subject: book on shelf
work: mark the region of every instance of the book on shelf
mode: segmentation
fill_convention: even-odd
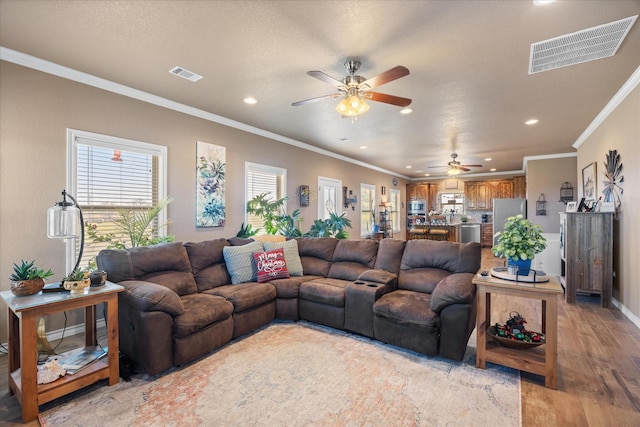
[[[65,369],[67,374],[74,374],[94,362],[101,359],[107,355],[107,353],[101,346],[89,346],[81,348],[75,349],[49,358],[56,360]]]

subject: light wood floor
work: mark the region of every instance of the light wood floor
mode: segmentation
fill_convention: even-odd
[[[523,427],[558,426],[640,426],[640,330],[616,308],[601,309],[599,297],[579,296],[576,304],[566,305],[563,297],[559,297],[558,320],[559,335],[558,356],[558,390],[545,389],[543,378],[532,374],[521,373],[522,383],[521,394]],[[540,330],[541,316],[540,303],[536,301],[496,296],[492,299],[493,322],[505,323],[510,311],[517,311],[524,316],[531,330]],[[7,376],[8,364],[6,355],[1,355],[0,360],[0,425],[22,425],[20,408],[14,397],[8,395]],[[494,258],[488,249],[483,249],[483,269],[502,265],[502,259]],[[60,351],[82,345],[83,337],[66,337]],[[38,422],[34,421],[25,425],[38,426]],[[492,365],[487,363],[487,369],[492,369]]]

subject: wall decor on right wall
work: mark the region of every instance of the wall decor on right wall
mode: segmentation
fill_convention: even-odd
[[[582,180],[583,192],[582,196],[584,197],[586,201],[592,201],[596,199],[597,190],[596,175],[596,161],[591,163],[582,169]]]
[[[621,157],[616,150],[610,150],[606,155],[606,159],[604,163],[605,169],[604,174],[605,180],[603,181],[604,187],[602,191],[604,197],[603,206],[603,211],[609,211],[609,206],[613,204],[613,211],[617,210],[621,203],[621,196],[623,193],[623,189],[620,184],[624,181],[624,177],[622,173],[623,166],[621,161]]]

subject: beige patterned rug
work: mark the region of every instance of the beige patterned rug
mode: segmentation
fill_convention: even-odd
[[[475,349],[469,346],[463,363],[439,358],[429,358],[372,340],[305,322],[275,322],[249,336],[237,340],[205,358],[180,369],[175,369],[158,378],[135,376],[131,382],[99,387],[45,411],[39,416],[42,426],[332,426],[520,426],[520,379],[517,371],[492,365],[486,370],[475,369]]]

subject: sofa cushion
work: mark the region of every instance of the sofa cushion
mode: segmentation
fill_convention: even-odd
[[[265,251],[271,251],[280,248],[284,250],[284,255],[290,276],[303,276],[303,266],[300,257],[298,247],[298,243],[295,239],[283,242],[265,242],[263,245]]]
[[[228,301],[223,298],[217,296],[204,294],[200,294],[186,295],[181,298],[185,309],[183,313],[174,319],[174,332],[176,337],[184,337],[200,331],[211,325],[232,315],[233,311],[233,305]]]
[[[206,294],[219,296],[224,298],[233,304],[234,312],[240,312],[257,307],[275,300],[276,296],[276,292],[275,287],[269,283],[247,282],[235,285],[227,285],[214,288],[205,292]]]
[[[377,269],[382,269],[394,273],[398,273],[399,271],[403,252],[407,241],[387,238],[380,240],[374,268]]]
[[[340,262],[352,262],[361,264],[369,268],[373,268],[375,263],[377,253],[379,244],[376,240],[367,239],[369,240],[339,240],[334,251],[332,259],[333,263]]]
[[[167,287],[175,292],[180,296],[197,293],[197,287],[191,271],[191,266],[186,250],[181,242],[173,242],[143,247],[139,247],[127,249],[131,261],[132,271],[134,278],[159,284]]]
[[[119,296],[135,309],[146,312],[155,311],[161,311],[173,316],[181,315],[184,311],[184,307],[181,298],[174,292],[166,287],[151,282],[130,280],[132,281],[122,281],[118,283],[124,287],[124,291]]]
[[[352,282],[338,279],[324,278],[320,278],[311,281],[305,282],[300,285],[299,297],[303,299],[338,307],[344,307],[345,301],[346,287]]]
[[[199,292],[219,286],[225,285],[231,283],[231,279],[226,268],[223,252],[223,248],[229,246],[228,240],[222,238],[220,239],[208,240],[200,242],[188,242],[184,244],[188,254],[194,276]]]
[[[373,311],[375,316],[382,317],[393,322],[410,326],[425,332],[431,333],[435,331],[439,328],[439,316],[430,307],[431,295],[420,292],[401,290],[397,290],[384,295],[373,304]]]
[[[304,274],[327,277],[331,266],[331,262],[335,248],[339,239],[331,238],[296,238],[298,245],[298,249]]]
[[[451,274],[447,271],[434,268],[414,268],[407,270],[401,270],[398,276],[398,289],[408,290],[427,293],[431,293],[440,281]]]
[[[320,276],[304,275],[306,276],[301,276],[291,277],[287,279],[279,279],[273,280],[269,282],[275,287],[276,291],[276,297],[281,299],[294,298],[298,298],[300,285],[305,282],[321,278]]]
[[[449,275],[440,281],[432,293],[430,302],[431,308],[434,312],[439,313],[444,308],[449,305],[458,303],[467,304],[473,302],[475,295],[475,286],[472,282],[474,274],[470,273],[459,273]]]
[[[285,278],[289,278],[290,276],[285,259],[284,250],[280,248],[275,250],[255,253],[253,255],[254,261],[256,265],[257,275],[257,280],[260,284],[271,280]]]
[[[253,253],[263,251],[263,246],[261,242],[253,241],[243,246],[224,246],[223,253],[227,269],[231,277],[231,283],[236,284],[245,282],[256,281],[257,277],[257,273],[253,259]]]

